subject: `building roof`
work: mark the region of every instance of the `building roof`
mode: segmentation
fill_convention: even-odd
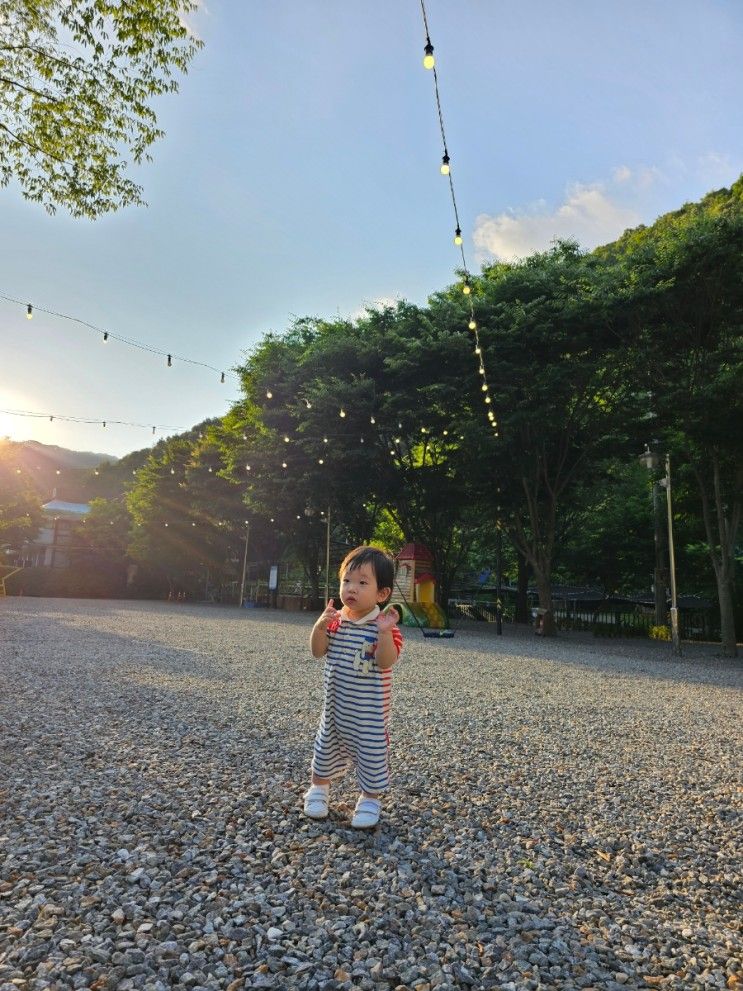
[[[407,543],[396,556],[396,560],[409,560],[414,559],[420,561],[432,562],[433,560],[431,553],[425,545],[418,543]]]
[[[73,503],[55,499],[42,506],[42,510],[49,515],[65,515],[73,517],[81,517],[87,515],[91,509],[90,504],[84,503]]]

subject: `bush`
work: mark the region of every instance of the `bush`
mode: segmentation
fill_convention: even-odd
[[[651,626],[648,632],[651,639],[662,641],[671,641],[671,635],[670,628],[664,624],[659,626]]]

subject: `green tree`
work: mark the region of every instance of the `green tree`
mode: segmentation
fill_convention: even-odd
[[[407,304],[372,312],[354,323],[301,320],[282,339],[269,334],[242,369],[246,400],[242,405],[244,445],[235,447],[235,458],[251,467],[246,499],[256,512],[272,517],[304,559],[309,575],[316,574],[322,533],[316,524],[318,510],[330,508],[335,538],[345,545],[369,541],[385,511],[407,538],[426,542],[433,554],[441,598],[445,601],[453,575],[463,562],[479,520],[467,497],[469,447],[462,423],[468,416],[468,402],[462,402],[461,371],[468,360],[466,336],[452,336],[449,326],[431,320],[425,310]]]
[[[632,231],[603,251],[625,265],[626,281],[625,341],[635,358],[633,373],[646,390],[653,432],[672,453],[672,464],[687,466],[695,478],[719,600],[723,649],[730,656],[737,654],[735,620],[735,555],[743,505],[743,308],[743,176],[731,188],[709,194],[702,201],[660,218],[652,227]]]
[[[13,442],[0,440],[0,565],[4,564],[4,549],[19,550],[24,542],[34,540],[42,523],[41,500],[27,473],[20,472],[16,467],[15,453],[17,446]]]
[[[499,437],[481,440],[481,499],[495,518],[501,520],[513,544],[532,569],[542,609],[552,609],[551,585],[554,562],[569,511],[571,491],[592,473],[593,466],[617,440],[617,430],[633,396],[616,356],[611,322],[612,278],[611,267],[579,251],[574,244],[564,243],[513,265],[499,264],[486,269],[474,285],[480,333],[489,363],[492,403],[499,425]],[[544,633],[555,632],[548,621]]]
[[[6,185],[15,177],[25,198],[41,203],[49,213],[63,205],[73,216],[94,218],[124,206],[142,203],[142,189],[127,175],[128,155],[135,164],[149,159],[148,149],[162,136],[152,104],[159,95],[177,90],[176,73],[184,73],[201,42],[191,36],[182,17],[197,6],[195,0],[129,0],[117,4],[101,0],[4,0],[0,17],[0,185]]]

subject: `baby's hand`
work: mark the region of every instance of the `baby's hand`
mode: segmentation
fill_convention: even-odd
[[[341,612],[334,607],[334,600],[331,598],[328,602],[325,609],[318,620],[318,624],[322,623],[326,627],[333,621],[341,617]]]
[[[377,616],[376,621],[379,633],[383,633],[390,632],[393,628],[400,620],[399,614],[398,614],[396,609],[390,608],[389,610],[381,613]]]

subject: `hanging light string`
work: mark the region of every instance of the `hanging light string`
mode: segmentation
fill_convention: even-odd
[[[170,425],[154,424],[148,424],[110,419],[92,419],[76,416],[7,409],[0,409],[0,414],[33,418],[38,419],[47,419],[51,422],[57,421],[99,425],[105,427],[109,425],[122,425],[147,429],[151,429],[153,435],[159,430],[165,431],[186,432],[185,428]]]
[[[472,295],[472,279],[466,258],[463,241],[461,224],[458,211],[441,104],[438,76],[434,55],[434,47],[431,41],[427,14],[424,0],[420,0],[421,11],[426,38],[423,63],[425,68],[431,70],[433,75],[435,96],[443,149],[442,163],[439,170],[448,180],[455,221],[454,243],[460,250],[464,275],[462,290],[466,297],[469,308],[468,329],[474,333],[475,353],[478,360],[478,371],[482,381],[480,387],[487,409],[488,419],[497,438],[497,422],[490,397],[482,345],[476,320]]]
[[[99,327],[83,319],[29,303],[12,296],[0,292],[0,299],[25,306],[27,319],[32,319],[35,312],[43,313],[79,324],[102,336],[103,341],[114,340],[131,347],[167,358],[167,367],[171,367],[174,360],[208,369],[220,375],[220,382],[224,384],[227,374],[232,378],[239,378],[231,372],[226,372],[207,363],[162,350],[136,340],[116,334],[104,328]]]

